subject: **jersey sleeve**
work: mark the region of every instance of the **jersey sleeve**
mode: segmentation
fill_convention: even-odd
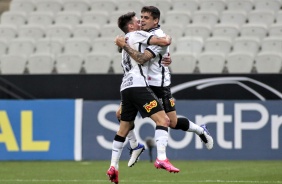
[[[149,42],[151,38],[153,35],[153,34],[143,31],[136,31],[134,35],[135,40],[134,38],[134,40],[136,43],[149,44]]]
[[[148,46],[145,50],[147,50],[152,53],[154,57],[159,54],[162,50],[162,47],[157,45],[152,45]]]

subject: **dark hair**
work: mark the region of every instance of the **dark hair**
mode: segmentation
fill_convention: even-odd
[[[160,11],[157,7],[153,6],[145,6],[141,9],[141,13],[148,12],[146,13],[151,13],[151,15],[153,18],[154,19],[159,19],[160,21]]]
[[[129,32],[128,31],[128,27],[127,27],[129,23],[132,23],[132,18],[135,17],[136,13],[134,12],[128,12],[128,13],[121,15],[118,19],[118,27],[125,33]]]

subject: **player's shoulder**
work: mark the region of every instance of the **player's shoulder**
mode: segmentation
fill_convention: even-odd
[[[134,34],[145,37],[147,37],[153,34],[140,30],[137,31],[134,31]]]
[[[163,30],[161,29],[157,29],[154,31],[154,35],[161,37],[165,36],[165,34]]]

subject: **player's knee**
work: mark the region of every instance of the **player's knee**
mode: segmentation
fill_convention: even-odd
[[[168,116],[166,116],[164,117],[162,123],[163,121],[162,125],[166,127],[169,127],[170,125],[170,120]]]
[[[120,109],[119,108],[116,112],[116,116],[119,121],[121,117],[120,113]]]
[[[177,121],[173,120],[170,120],[169,128],[170,127],[171,128],[175,128],[176,127]]]

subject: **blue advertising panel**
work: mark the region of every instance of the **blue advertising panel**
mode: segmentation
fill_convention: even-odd
[[[244,160],[249,159],[255,160],[262,159],[282,159],[282,101],[278,100],[272,101],[202,101],[176,100],[177,115],[187,117],[192,121],[200,125],[207,124],[209,130],[214,139],[214,148],[211,150],[207,150],[197,135],[190,132],[184,132],[180,130],[169,130],[169,140],[167,150],[167,156],[171,159],[186,159],[190,160],[205,159],[209,160],[214,159]],[[85,101],[83,105],[82,152],[82,159],[109,160],[111,156],[112,141],[119,126],[116,118],[115,113],[119,105],[119,101]],[[151,119],[147,118],[143,119],[138,115],[135,121],[135,130],[137,137],[141,143],[145,144],[145,140],[149,137],[154,137],[154,132],[155,124]],[[126,147],[130,146],[126,143],[121,159],[129,159],[129,152]],[[142,154],[142,159],[149,159],[148,151]],[[156,157],[156,149],[154,149],[154,157]]]
[[[0,100],[0,160],[74,160],[74,135],[75,119],[75,100]]]

